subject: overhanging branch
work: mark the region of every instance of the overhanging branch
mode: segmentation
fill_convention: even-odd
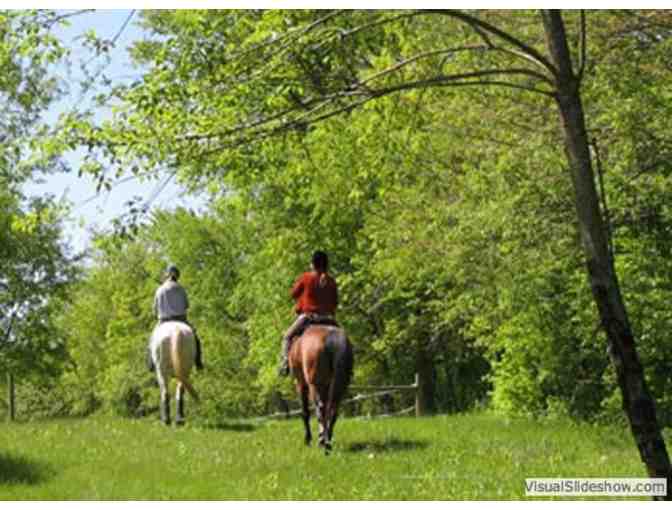
[[[392,73],[407,65],[424,58],[442,54],[451,54],[466,51],[487,50],[487,46],[477,45],[479,46],[466,46],[452,49],[438,50],[422,53],[414,56],[402,61],[359,82],[357,86],[361,86],[375,79]],[[526,75],[553,85],[553,82],[545,76],[532,70],[523,68],[513,68],[508,70],[493,70],[476,71],[473,73],[469,73],[462,75],[454,75],[459,78],[466,77],[470,74],[477,76],[491,74],[515,74]]]
[[[555,97],[552,92],[529,86],[504,81],[494,80],[468,79],[474,76],[465,76],[462,78],[452,76],[444,77],[434,77],[434,78],[401,84],[397,86],[387,88],[373,91],[377,97],[404,90],[408,90],[418,88],[435,87],[482,86],[497,86],[516,89],[541,94],[548,97]],[[487,73],[478,73],[478,75],[485,76]]]
[[[558,72],[554,65],[548,59],[535,49],[509,34],[498,28],[484,21],[458,10],[426,10],[421,12],[444,15],[460,20],[467,24],[476,30],[478,29],[495,36],[511,44],[520,50],[526,57],[524,58],[529,58],[542,65],[555,76]]]
[[[423,80],[419,80],[377,90],[343,92],[339,95],[335,94],[328,99],[321,101],[311,110],[301,115],[273,125],[271,119],[257,124],[258,129],[251,132],[243,128],[239,129],[233,128],[226,133],[208,135],[209,138],[224,138],[229,135],[242,134],[220,144],[215,148],[200,153],[200,157],[207,157],[228,149],[233,149],[253,142],[270,138],[284,132],[305,130],[306,126],[316,124],[335,116],[352,111],[375,99],[388,95],[406,90],[435,87],[499,86],[518,89],[541,94],[552,98],[554,93],[536,88],[504,81],[483,79],[489,76],[516,74],[521,70],[488,70],[483,71],[457,75],[439,76]],[[358,95],[359,99],[337,107],[315,116],[315,114],[334,104],[335,99],[356,98]]]
[[[581,9],[580,14],[580,42],[579,67],[577,77],[579,84],[582,80],[586,64],[587,57],[586,38],[586,22],[585,11]]]

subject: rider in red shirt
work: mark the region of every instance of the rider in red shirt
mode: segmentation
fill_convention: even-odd
[[[321,251],[317,251],[313,254],[312,261],[313,270],[302,274],[293,285],[291,296],[296,302],[295,310],[298,316],[294,323],[285,334],[282,346],[282,358],[279,373],[285,376],[289,374],[288,355],[293,337],[301,333],[310,322],[320,322],[325,321],[333,323],[335,313],[338,303],[338,294],[337,285],[333,277],[328,274],[328,257],[326,253]]]

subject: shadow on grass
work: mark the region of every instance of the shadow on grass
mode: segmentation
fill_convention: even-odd
[[[250,423],[242,422],[216,422],[214,423],[208,423],[204,425],[204,428],[218,430],[222,431],[241,432],[254,432],[257,428],[256,426]]]
[[[425,449],[430,445],[427,441],[421,441],[403,440],[395,438],[390,438],[383,441],[379,440],[371,440],[351,443],[345,449],[347,452],[354,453],[368,452],[373,453],[383,453]]]
[[[21,484],[34,485],[44,481],[50,476],[50,470],[48,465],[26,459],[25,457],[12,455],[4,452],[0,452],[0,485],[5,484]]]

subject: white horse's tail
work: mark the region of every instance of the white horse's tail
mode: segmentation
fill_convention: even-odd
[[[182,331],[177,330],[171,339],[171,358],[175,377],[186,389],[196,402],[200,401],[200,397],[191,384],[190,385],[188,370],[186,370],[182,363],[183,356],[181,351],[184,349],[184,339]]]

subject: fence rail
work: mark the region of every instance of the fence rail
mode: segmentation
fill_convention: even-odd
[[[353,397],[342,402],[343,405],[373,398],[376,398],[398,392],[414,390],[415,394],[415,405],[395,413],[389,413],[375,416],[377,417],[387,417],[396,416],[404,414],[410,414],[415,410],[415,416],[422,416],[424,407],[421,401],[421,396],[419,390],[419,377],[416,373],[414,383],[409,385],[358,385],[354,384],[348,387],[350,392],[373,391],[375,393],[356,393]],[[257,420],[282,419],[300,415],[303,411],[300,409],[290,410],[286,410],[254,418]]]
[[[349,387],[351,391],[380,391],[374,395],[378,396],[397,391],[414,391],[415,395],[415,404],[414,408],[416,417],[422,416],[424,413],[424,406],[422,400],[422,396],[420,393],[420,389],[419,374],[415,373],[414,383],[409,385],[358,385],[354,384]]]

